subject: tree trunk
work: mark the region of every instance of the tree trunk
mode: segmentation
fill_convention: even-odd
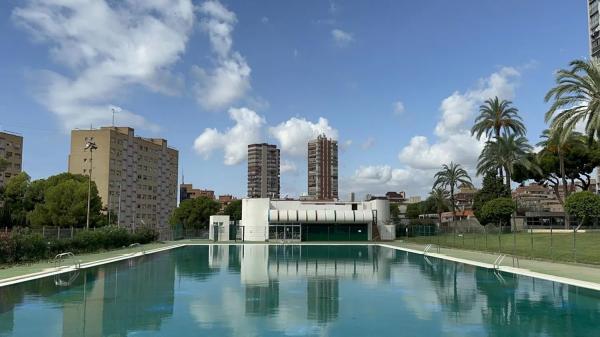
[[[510,194],[512,190],[511,187],[511,174],[509,170],[507,169],[505,169],[506,173],[506,186],[509,192]]]
[[[559,149],[558,153],[559,157],[559,162],[560,172],[563,186],[563,206],[566,201],[567,196],[568,198],[568,193],[567,180],[565,174],[565,170],[564,157],[561,150]],[[565,229],[569,229],[569,218],[566,212],[566,210],[564,210],[565,214]]]
[[[451,200],[452,212],[452,221],[456,220],[455,219],[455,208],[454,191],[454,187],[452,184],[450,187]]]

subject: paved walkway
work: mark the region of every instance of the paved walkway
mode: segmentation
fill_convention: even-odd
[[[519,258],[518,267],[537,273],[547,274],[554,276],[573,279],[600,284],[600,266],[596,266],[577,264],[557,263]],[[437,247],[433,247],[430,251],[432,253],[437,253],[459,259],[469,260],[487,264],[493,264],[498,255],[484,252],[472,251],[441,247],[438,252]],[[391,245],[416,250],[421,252],[425,249],[425,245],[406,242],[399,240],[388,243]],[[508,255],[503,262],[502,266],[513,267],[513,259]],[[514,267],[517,267],[516,259]]]

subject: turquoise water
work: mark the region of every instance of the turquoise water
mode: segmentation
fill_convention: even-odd
[[[493,271],[375,246],[289,246],[246,245],[242,246],[192,246],[81,271],[0,288],[0,336],[351,336],[600,336],[600,293],[566,285],[504,273],[496,275]]]

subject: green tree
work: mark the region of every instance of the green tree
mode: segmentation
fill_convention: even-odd
[[[390,212],[390,219],[391,219],[393,223],[397,223],[400,219],[400,212],[399,205],[396,203],[391,203],[389,204]]]
[[[406,217],[410,219],[415,219],[419,218],[419,215],[426,214],[432,214],[437,212],[430,198],[426,199],[426,200],[416,203],[407,204]]]
[[[242,200],[233,200],[226,206],[223,213],[226,215],[229,215],[231,220],[239,221],[242,217]]]
[[[436,212],[438,216],[439,223],[441,224],[442,220],[441,215],[444,212],[448,210],[449,200],[449,192],[442,188],[438,187],[431,190],[428,199],[435,208]]]
[[[82,227],[86,225],[87,211],[88,185],[88,176],[63,173],[43,180],[36,181],[32,183],[28,195],[29,199],[36,202],[33,210],[29,215],[29,220],[32,226],[40,227],[41,226]],[[92,226],[102,226],[105,222],[105,218],[101,213],[102,203],[97,190],[96,184],[92,181],[91,188],[90,211],[90,222]]]
[[[484,223],[497,223],[501,228],[505,224],[509,224],[511,216],[516,209],[515,204],[511,198],[504,197],[491,200],[485,203],[482,208],[481,213],[482,218]]]
[[[207,228],[208,226],[210,216],[218,213],[220,209],[220,204],[211,198],[203,197],[193,199],[188,199],[181,202],[179,206],[174,211],[170,219],[170,224],[173,226],[181,225],[185,228]]]
[[[562,180],[563,194],[565,198],[568,197],[569,193],[567,182],[567,169],[565,164],[566,156],[572,152],[574,152],[579,148],[581,149],[586,147],[586,143],[580,134],[570,129],[564,129],[559,124],[554,128],[544,130],[541,137],[543,139],[537,145],[543,147],[539,155],[548,155],[548,154],[557,156],[559,165],[557,175]]]
[[[443,189],[449,190],[450,196],[450,204],[453,215],[455,214],[456,207],[455,196],[454,197],[455,191],[460,185],[464,185],[468,187],[472,187],[473,185],[469,176],[465,169],[459,164],[455,164],[451,161],[450,165],[444,164],[441,170],[436,173],[434,177],[435,179],[433,189],[440,187]]]
[[[600,217],[600,196],[588,191],[583,191],[581,192],[574,193],[567,198],[565,204],[565,209],[568,214],[576,216],[580,221],[581,224],[586,225],[590,224],[592,219]]]
[[[522,136],[504,134],[494,141],[487,142],[479,157],[477,167],[477,174],[481,175],[492,170],[504,169],[506,180],[506,187],[511,191],[511,186],[512,176],[515,170],[515,165],[521,165],[533,169],[533,163],[529,161],[529,155],[533,149],[528,143],[527,139]]]
[[[481,189],[474,195],[473,209],[475,216],[484,224],[482,215],[481,213],[483,205],[488,201],[502,197],[510,197],[510,192],[507,188],[502,178],[498,176],[497,172],[494,170],[489,170],[484,176]]]
[[[24,172],[23,172],[11,177],[6,184],[3,195],[3,204],[2,217],[9,222],[9,226],[23,226],[27,225],[27,212],[31,209],[32,205],[29,205],[25,197],[28,189],[31,183],[29,175]]]
[[[575,60],[570,63],[571,69],[562,69],[557,72],[555,79],[556,85],[548,91],[545,97],[545,102],[552,101],[552,103],[545,115],[546,122],[551,122],[551,129],[573,130],[578,123],[582,122],[585,126],[585,131],[591,141],[594,137],[600,138],[600,61],[593,58],[587,61],[581,60]]]

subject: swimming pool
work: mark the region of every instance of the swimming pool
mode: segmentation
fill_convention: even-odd
[[[190,246],[97,267],[0,288],[0,336],[332,336],[599,336],[600,293],[576,287],[432,258],[374,245],[275,245],[250,244]]]

